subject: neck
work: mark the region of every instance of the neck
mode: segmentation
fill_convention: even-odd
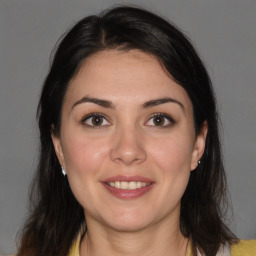
[[[108,228],[106,226],[103,228],[94,224],[92,229],[87,223],[87,233],[80,245],[80,256],[111,256],[115,255],[124,256],[128,255],[139,256],[145,256],[143,255],[151,256],[155,255],[162,256],[170,255],[181,256],[185,256],[188,239],[183,236],[178,225],[170,225],[170,223],[159,223],[138,231],[119,231]]]

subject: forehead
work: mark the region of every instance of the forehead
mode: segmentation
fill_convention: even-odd
[[[117,103],[117,105],[121,103],[142,103],[153,98],[162,97],[174,97],[189,107],[191,103],[185,90],[172,79],[171,75],[164,70],[157,58],[141,51],[137,50],[124,51],[114,50],[105,50],[89,57],[85,59],[80,69],[73,79],[70,82],[66,95],[66,101],[73,102],[86,95],[89,95],[93,97],[99,97],[110,100]]]

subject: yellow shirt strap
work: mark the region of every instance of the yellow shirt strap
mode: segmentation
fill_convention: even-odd
[[[70,248],[69,256],[79,256],[80,252],[79,254],[80,242],[81,238],[81,234],[79,234],[77,238],[72,245],[71,250]]]
[[[256,256],[256,240],[240,240],[238,244],[232,245],[231,250],[231,256]]]
[[[256,240],[240,240],[238,244],[235,244],[231,246],[231,256],[256,256]],[[189,243],[188,246],[186,254],[186,256],[192,256],[191,243]]]

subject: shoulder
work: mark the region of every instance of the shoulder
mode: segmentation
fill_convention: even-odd
[[[256,240],[239,240],[239,242],[238,243],[231,246],[231,255],[234,256],[255,256],[256,254]]]

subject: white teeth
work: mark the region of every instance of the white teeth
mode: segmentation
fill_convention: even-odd
[[[128,183],[129,189],[136,189],[137,187],[137,186],[136,182],[130,182]]]
[[[150,183],[143,182],[137,181],[139,182],[133,181],[129,182],[121,181],[122,182],[118,181],[114,181],[116,182],[112,182],[108,183],[109,186],[114,187],[120,189],[127,189],[132,190],[147,186],[148,185],[152,184]]]
[[[129,187],[129,183],[127,182],[121,182],[120,188],[123,189],[128,189]]]
[[[120,183],[121,182],[117,181],[114,183],[114,187],[119,188],[120,188]]]
[[[142,186],[142,182],[137,182],[136,186],[138,187],[136,188],[141,188]]]

